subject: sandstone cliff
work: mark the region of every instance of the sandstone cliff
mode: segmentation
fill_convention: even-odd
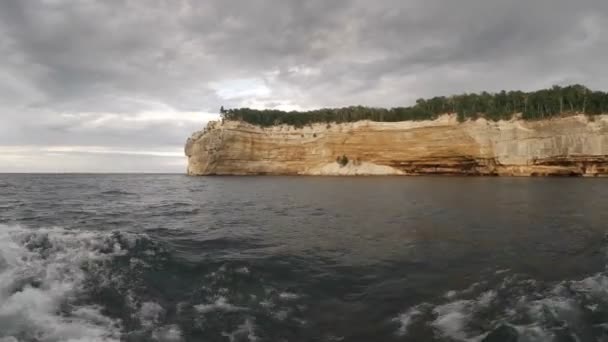
[[[495,122],[481,119],[459,123],[454,115],[445,115],[433,121],[381,122],[363,121],[339,124],[316,124],[299,129],[286,125],[263,128],[236,121],[212,122],[202,131],[194,133],[187,141],[185,152],[188,157],[188,175],[255,175],[259,174],[314,175],[412,175],[435,174],[468,175],[505,175],[520,176],[553,175],[593,176],[608,175],[608,115],[596,116],[593,121],[582,115],[536,121],[511,120]],[[337,158],[346,155],[347,163],[338,163]]]

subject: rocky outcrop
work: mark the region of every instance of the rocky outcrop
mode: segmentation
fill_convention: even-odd
[[[485,175],[540,176],[550,175],[593,176],[608,175],[608,115],[597,116],[592,120],[583,115],[579,115],[536,121],[511,120],[495,122],[481,119],[459,123],[454,115],[445,115],[433,121],[379,122],[363,121],[339,124],[316,124],[302,128],[283,125],[264,128],[237,121],[212,122],[202,131],[194,133],[187,141],[185,152],[188,157],[188,175],[421,175],[430,174],[453,175]]]

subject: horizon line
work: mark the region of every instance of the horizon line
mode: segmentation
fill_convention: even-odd
[[[160,175],[165,174],[170,175],[168,174],[174,175],[187,174],[184,172],[131,172],[127,171],[111,172],[101,172],[73,171],[65,172],[43,171],[35,171],[31,172],[0,172],[0,175],[21,174],[54,174],[58,175],[69,174],[153,174]]]

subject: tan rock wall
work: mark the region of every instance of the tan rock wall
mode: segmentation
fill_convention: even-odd
[[[194,133],[185,146],[188,159],[188,175],[290,174],[329,175],[401,174],[406,175],[433,174],[499,175],[582,175],[591,176],[608,174],[608,115],[597,116],[592,122],[582,115],[533,122],[518,120],[492,122],[481,119],[458,124],[454,115],[445,115],[436,120],[430,121],[389,123],[364,121],[340,124],[316,124],[298,129],[288,126],[278,126],[263,128],[240,122],[211,122],[204,131]],[[345,155],[350,161],[343,166],[336,162],[336,158]]]

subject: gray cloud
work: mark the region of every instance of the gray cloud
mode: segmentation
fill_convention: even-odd
[[[253,1],[221,0],[197,1],[178,0],[122,1],[7,0],[0,2],[0,127],[0,152],[10,156],[0,160],[0,172],[32,167],[37,170],[57,170],[61,164],[69,171],[99,169],[166,171],[182,171],[183,165],[172,156],[143,154],[136,151],[181,151],[183,140],[209,120],[220,105],[290,108],[309,108],[358,104],[380,106],[409,105],[415,98],[472,91],[510,89],[533,89],[559,83],[581,82],[598,89],[608,89],[608,74],[602,70],[608,46],[608,3],[601,0],[566,1],[562,0],[472,0],[452,1],[430,0],[389,0],[372,2],[364,0],[257,0]],[[64,152],[36,161],[35,154],[46,146],[78,146],[78,152]],[[119,154],[94,152],[101,146]],[[68,168],[62,158],[71,160]],[[21,164],[15,163],[21,152]]]

